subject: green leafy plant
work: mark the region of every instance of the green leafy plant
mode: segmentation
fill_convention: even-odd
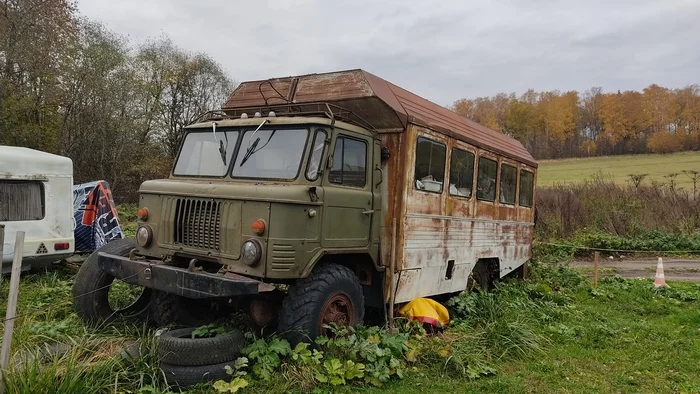
[[[249,361],[246,357],[240,357],[235,360],[233,367],[226,365],[225,369],[228,375],[232,377],[231,381],[217,380],[213,385],[214,389],[221,393],[235,393],[239,390],[248,386],[248,381],[243,377],[247,375],[247,372],[243,370],[248,367]]]
[[[222,327],[212,324],[201,326],[192,331],[191,338],[209,338],[217,336],[226,335],[226,329]]]
[[[262,339],[258,339],[252,344],[243,349],[241,352],[254,362],[253,367],[253,373],[259,378],[265,381],[271,381],[273,372],[281,366],[282,362],[282,357],[289,355],[292,351],[289,342],[284,339],[279,338],[275,338],[268,342]]]

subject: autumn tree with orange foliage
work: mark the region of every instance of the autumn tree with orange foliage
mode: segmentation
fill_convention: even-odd
[[[451,106],[454,111],[477,122],[518,139],[539,159],[637,153],[664,153],[700,149],[700,85],[691,85],[681,89],[670,89],[653,84],[639,92],[631,91],[605,93],[599,86],[580,93],[575,91],[563,92],[558,91],[542,92],[528,91],[521,95],[501,93],[493,97],[481,97],[474,99],[460,99]]]

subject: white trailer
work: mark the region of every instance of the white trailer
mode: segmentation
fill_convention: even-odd
[[[23,257],[23,270],[59,260],[72,254],[75,247],[73,205],[72,201],[73,167],[71,159],[31,149],[19,147],[0,146],[0,224],[5,225],[5,237],[2,258],[2,272],[9,272],[14,255],[14,245],[17,230],[26,233]]]

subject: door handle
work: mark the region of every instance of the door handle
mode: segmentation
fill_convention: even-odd
[[[366,210],[361,213],[368,215],[374,213],[374,210]]]

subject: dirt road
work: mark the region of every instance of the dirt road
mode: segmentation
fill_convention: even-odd
[[[601,277],[617,274],[623,277],[633,278],[634,277],[648,277],[652,278],[656,275],[657,259],[621,259],[617,258],[613,260],[601,256],[599,267]],[[666,280],[700,282],[700,259],[691,259],[663,258],[664,273]],[[581,268],[587,273],[592,273],[593,267],[593,261],[575,261],[574,267]]]

